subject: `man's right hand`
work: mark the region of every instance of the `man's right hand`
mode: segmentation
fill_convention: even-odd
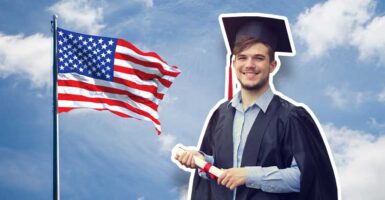
[[[191,150],[187,150],[182,153],[178,155],[175,156],[175,159],[179,161],[182,165],[188,168],[192,168],[193,169],[197,167],[193,158],[195,156],[201,158],[203,160],[204,160],[204,156],[198,151]]]

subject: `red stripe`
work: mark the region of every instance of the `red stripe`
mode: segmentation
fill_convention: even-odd
[[[160,63],[156,62],[153,62],[140,60],[131,56],[127,55],[128,54],[115,53],[115,57],[116,59],[127,60],[129,61],[137,64],[140,65],[152,68],[155,68],[159,70],[162,74],[167,75],[174,77],[178,76],[181,73],[179,72],[167,71],[167,70],[163,68],[163,67]]]
[[[148,73],[135,69],[124,67],[119,66],[115,65],[113,70],[123,73],[135,75],[139,77],[143,80],[149,80],[158,79],[162,84],[163,85],[168,88],[171,86],[172,82],[168,80],[164,79],[159,76],[155,74],[152,74]]]
[[[157,92],[157,87],[153,86],[148,86],[140,85],[134,82],[130,81],[126,79],[115,77],[114,78],[114,82],[125,85],[129,87],[134,88],[140,90],[146,91],[152,93],[155,97],[159,99],[163,99],[164,96],[165,95]]]
[[[105,92],[128,96],[131,99],[136,102],[144,104],[157,111],[158,105],[146,98],[133,94],[128,91],[119,89],[102,86],[96,85],[91,84],[73,80],[58,80],[58,86],[64,86],[75,87],[85,89],[90,91]]]
[[[125,108],[140,115],[144,116],[148,118],[156,124],[160,125],[160,124],[159,120],[153,117],[152,115],[145,111],[140,109],[136,108],[129,104],[118,100],[109,99],[105,98],[95,98],[87,97],[79,95],[67,94],[63,94],[59,93],[58,96],[58,100],[78,101],[85,102],[89,102],[107,104],[113,106],[117,106]]]
[[[148,56],[156,58],[160,60],[166,64],[168,63],[164,61],[159,55],[154,52],[143,52],[131,43],[127,41],[122,39],[118,39],[117,45],[126,47],[134,51],[134,52],[143,56]]]

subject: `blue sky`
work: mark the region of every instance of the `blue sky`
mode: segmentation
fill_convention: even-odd
[[[170,161],[170,151],[174,144],[181,143],[190,146],[196,145],[207,114],[224,93],[224,72],[226,52],[217,17],[222,13],[245,12],[261,12],[288,16],[297,52],[295,57],[281,58],[281,68],[274,78],[276,89],[299,102],[307,104],[318,118],[328,138],[337,166],[343,199],[385,199],[385,192],[381,188],[385,166],[385,81],[385,2],[377,0],[279,1],[256,0],[250,1],[162,1],[150,0],[116,1],[112,2],[99,0],[40,1],[0,0],[0,7],[0,178],[0,199],[52,199],[52,106],[51,67],[52,63],[50,23],[53,13],[59,15],[59,26],[75,31],[122,38],[132,42],[144,51],[155,51],[170,64],[178,66],[183,72],[174,82],[165,99],[160,106],[160,117],[164,133],[158,137],[150,122],[119,118],[111,113],[88,110],[74,111],[60,115],[61,199],[185,199],[189,175]]]

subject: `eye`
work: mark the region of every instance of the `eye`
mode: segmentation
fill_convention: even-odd
[[[236,59],[239,60],[245,60],[247,58],[243,56],[240,56]]]

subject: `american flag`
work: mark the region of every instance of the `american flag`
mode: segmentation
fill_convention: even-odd
[[[173,81],[180,73],[176,66],[170,66],[154,52],[144,52],[140,50],[131,43],[121,39],[111,38],[77,33],[59,28],[57,29],[58,91],[58,109],[59,113],[68,111],[79,108],[90,108],[98,110],[107,110],[122,117],[130,117],[142,120],[152,121],[156,130],[160,135],[161,129],[158,112],[158,106]]]

